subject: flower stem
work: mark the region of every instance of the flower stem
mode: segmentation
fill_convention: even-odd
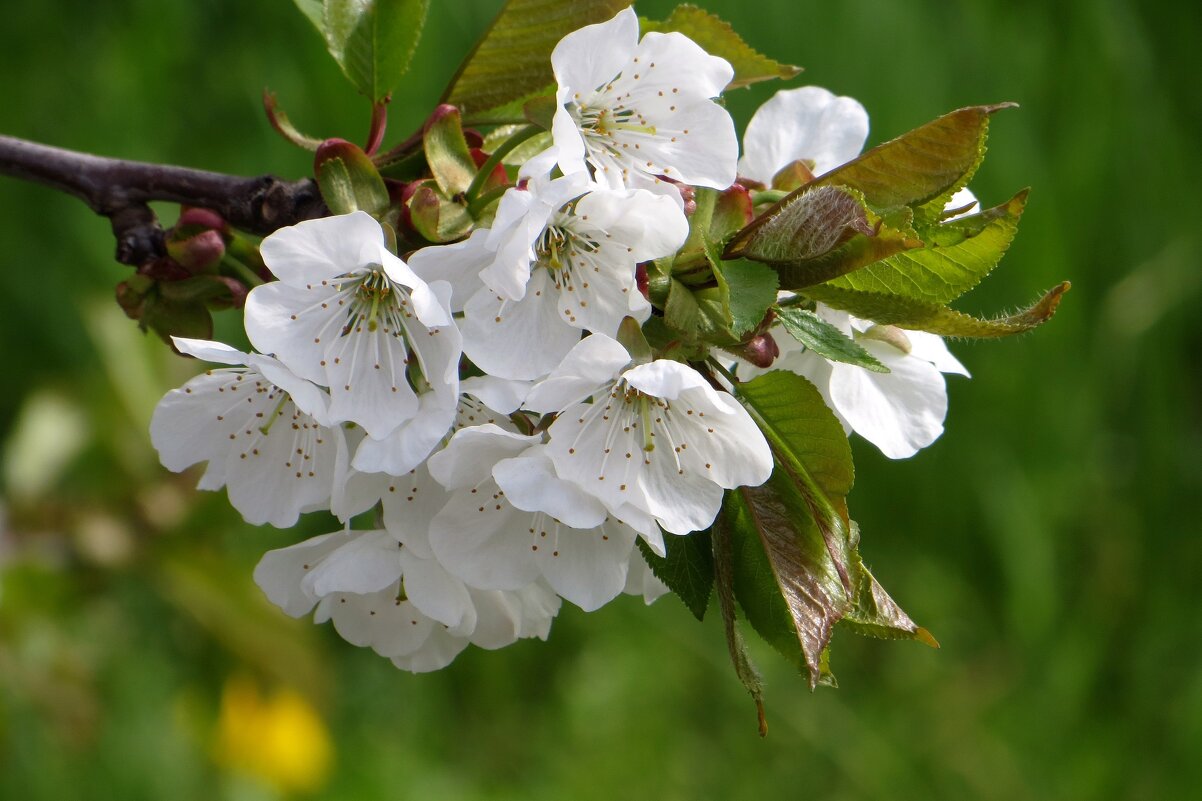
[[[475,219],[491,204],[505,194],[510,187],[508,186],[502,186],[494,189],[469,202],[468,209],[469,214]]]
[[[540,127],[533,125],[527,125],[517,131],[497,147],[480,168],[465,193],[470,205],[474,205],[480,191],[497,165],[501,163],[504,157],[518,146],[543,131]]]
[[[247,286],[252,288],[263,284],[265,282],[251,268],[235,257],[231,255],[227,252],[223,255],[221,263],[226,266],[236,274]]]

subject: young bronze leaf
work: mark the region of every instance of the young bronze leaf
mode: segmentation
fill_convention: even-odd
[[[793,78],[803,70],[799,67],[780,63],[759,53],[749,46],[733,29],[729,23],[706,11],[690,4],[683,4],[676,7],[666,20],[659,22],[641,19],[642,32],[678,32],[693,40],[709,53],[726,59],[734,68],[735,74],[727,89],[745,87],[756,82],[778,78],[787,79]]]
[[[429,0],[326,0],[322,28],[330,52],[356,88],[374,102],[380,102],[387,96],[407,70],[423,28]]]
[[[753,626],[780,650],[785,649],[779,599],[783,599],[787,626],[815,686],[821,677],[820,658],[835,624],[847,611],[856,592],[855,577],[850,569],[849,524],[845,501],[854,479],[850,450],[844,431],[813,385],[796,374],[774,371],[737,387],[738,397],[760,426],[773,450],[777,465],[770,480],[760,487],[744,487],[728,494],[724,512],[737,535],[736,590]],[[767,584],[763,563],[768,563],[774,587]]]
[[[1043,324],[1053,316],[1064,294],[1072,285],[1066,281],[1051,289],[1030,307],[1014,314],[989,320],[977,318],[940,305],[901,296],[845,289],[827,285],[813,287],[805,291],[808,296],[859,317],[907,329],[927,331],[945,336],[967,338],[997,338],[1022,333]]]
[[[608,20],[629,4],[626,0],[509,0],[461,66],[444,94],[442,101],[461,107],[465,115],[474,116],[522,98],[528,98],[555,84],[549,57],[556,44],[567,34],[586,25]]]
[[[742,257],[772,265],[779,275],[781,289],[799,289],[836,278],[907,249],[921,247],[922,243],[905,232],[884,224],[878,216],[866,208],[860,193],[841,186],[805,187],[768,211],[732,239],[722,256],[727,259]]]
[[[974,287],[998,264],[1014,239],[1029,191],[1024,189],[1006,203],[981,213],[939,224],[920,232],[926,246],[893,255],[867,267],[833,280],[831,284],[842,288],[904,296],[938,304],[948,303]]]

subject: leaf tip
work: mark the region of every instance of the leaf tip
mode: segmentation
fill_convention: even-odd
[[[990,116],[998,111],[1013,108],[1020,108],[1020,106],[1017,102],[1011,101],[1007,101],[999,103],[980,107],[984,113]]]
[[[934,649],[940,649],[941,645],[931,632],[925,628],[920,626],[913,633],[914,639]]]
[[[755,701],[757,711],[758,727],[758,733],[761,738],[766,738],[768,731],[768,726],[766,718],[766,713],[764,705],[761,699],[757,698]]]

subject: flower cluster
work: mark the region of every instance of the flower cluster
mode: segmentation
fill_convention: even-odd
[[[674,257],[690,239],[693,188],[729,190],[735,182],[768,190],[786,170],[820,174],[856,156],[867,136],[867,118],[859,104],[814,87],[779,93],[758,111],[747,130],[742,160],[732,120],[717,100],[734,75],[731,66],[679,33],[639,33],[638,17],[628,8],[609,21],[575,31],[561,41],[551,58],[558,87],[548,146],[521,165],[514,183],[465,238],[398,255],[392,232],[365,210],[303,222],[266,237],[260,254],[276,280],[253,289],[245,302],[245,331],[256,352],[245,354],[216,342],[175,339],[179,351],[221,365],[166,395],[153,416],[151,436],[165,466],[176,471],[204,462],[201,489],[227,488],[231,504],[250,522],[288,528],[306,511],[330,510],[345,528],[264,555],[254,579],[287,614],[331,621],[342,636],[416,672],[446,666],[469,642],[491,650],[528,637],[545,638],[562,599],[592,612],[624,592],[652,600],[665,591],[636,544],[662,557],[668,541],[712,526],[728,489],[763,484],[773,472],[773,454],[763,433],[719,376],[699,368],[707,358],[744,379],[762,369],[719,348],[683,359],[649,347],[639,327],[663,312],[648,297],[645,264]],[[819,305],[811,309],[889,368],[888,373],[824,359],[776,328],[769,331],[780,347],[775,367],[795,371],[815,383],[839,420],[895,458],[911,455],[938,437],[947,406],[942,372],[966,373],[937,336],[875,325]],[[374,510],[372,528],[353,526]]]

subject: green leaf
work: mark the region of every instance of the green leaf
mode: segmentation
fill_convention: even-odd
[[[714,566],[710,531],[701,531],[684,536],[670,535],[665,537],[666,556],[661,557],[652,552],[641,537],[636,541],[645,560],[655,576],[665,583],[699,621],[704,618],[714,582]]]
[[[731,240],[724,252],[724,258],[742,257],[772,265],[780,276],[780,287],[787,289],[799,289],[838,277],[910,248],[921,247],[923,243],[904,232],[886,224],[865,205],[863,197],[856,191],[840,186],[815,186],[811,184],[792,194],[768,210]]]
[[[726,59],[734,67],[735,75],[727,89],[745,87],[756,82],[778,78],[791,79],[803,70],[799,67],[780,63],[759,53],[745,43],[729,24],[713,14],[690,4],[683,4],[676,7],[665,22],[656,22],[643,19],[641,23],[642,32],[679,32],[690,38],[710,54]]]
[[[1010,102],[989,106],[978,106],[959,109],[874,148],[818,178],[798,191],[811,191],[814,186],[846,186],[860,191],[869,206],[879,211],[905,206],[920,206],[947,196],[966,182],[983,158],[989,118],[996,111],[1016,105]]]
[[[470,117],[523,98],[529,99],[555,83],[550,61],[552,50],[565,35],[583,26],[608,20],[629,4],[627,0],[509,0],[460,67],[441,100],[458,106]]]
[[[325,0],[322,28],[329,51],[355,87],[375,103],[383,101],[407,70],[421,34],[428,7],[428,0]],[[306,11],[306,4],[301,4],[302,11]]]
[[[792,373],[774,371],[737,387],[737,395],[767,437],[777,463],[771,478],[761,487],[743,487],[727,494],[723,511],[734,535],[735,591],[754,628],[787,657],[807,667],[812,688],[822,677],[821,655],[829,642],[835,623],[845,615],[857,590],[850,564],[849,527],[845,498],[854,480],[849,444],[841,426],[811,383]]]
[[[467,190],[477,173],[477,166],[472,156],[463,132],[460,113],[455,107],[443,105],[439,108],[439,112],[427,126],[423,136],[423,147],[433,178],[446,197],[452,197]]]
[[[791,307],[777,309],[777,319],[792,337],[811,351],[829,360],[852,364],[876,372],[886,373],[891,372],[866,350],[836,327],[809,310]]]
[[[299,9],[309,20],[323,37],[325,36],[324,13],[324,5],[323,0],[294,0],[295,4]]]
[[[769,307],[776,302],[779,280],[777,275],[770,267],[745,260],[715,262],[715,276],[718,280],[725,304],[729,311],[731,333],[737,338],[756,328],[763,320]]]
[[[926,243],[924,247],[899,253],[832,281],[832,285],[849,289],[899,295],[939,304],[949,303],[974,287],[993,270],[1009,247],[1017,231],[1029,190],[1023,190],[1006,203],[981,213],[939,224],[919,233]]]
[[[859,553],[855,550],[852,561],[853,569],[859,573],[859,590],[850,609],[842,621],[849,629],[865,636],[894,640],[901,639],[916,640],[935,648],[939,647],[938,642],[928,630],[916,624],[887,593],[860,559]]]
[[[852,290],[826,285],[806,289],[806,294],[833,307],[847,311],[856,316],[882,324],[954,337],[971,338],[997,338],[1022,333],[1045,323],[1054,315],[1062,297],[1072,285],[1066,281],[1054,287],[1028,308],[1014,314],[989,320],[977,318],[951,309],[945,306],[900,296]]]

